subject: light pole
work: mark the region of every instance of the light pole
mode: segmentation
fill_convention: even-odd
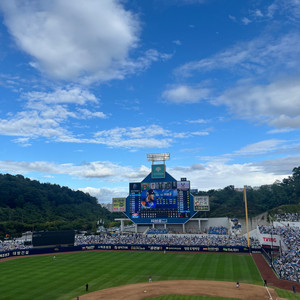
[[[248,219],[248,214],[247,203],[246,190],[246,186],[244,186],[243,197],[244,195],[245,211],[246,220],[247,236],[247,242],[249,251],[250,253],[250,247],[249,234]]]

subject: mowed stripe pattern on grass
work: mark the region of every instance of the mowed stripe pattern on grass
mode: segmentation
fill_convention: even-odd
[[[111,287],[147,281],[150,274],[153,281],[164,280],[197,280],[238,281],[248,283],[261,284],[261,277],[250,255],[213,254],[207,253],[177,253],[129,252],[98,252],[84,252],[68,254],[57,254],[54,260],[52,255],[21,258],[0,263],[1,280],[0,287],[1,299],[44,299],[69,299],[85,293],[85,284],[89,283],[89,292]]]

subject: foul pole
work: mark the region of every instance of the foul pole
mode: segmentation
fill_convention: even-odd
[[[247,236],[248,248],[250,249],[249,233],[248,220],[247,202],[246,191],[246,186],[244,186],[244,194],[243,192],[244,196],[245,210],[246,220]]]

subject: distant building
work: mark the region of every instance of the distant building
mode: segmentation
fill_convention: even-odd
[[[111,212],[113,211],[113,207],[111,203],[101,203],[100,205],[105,208]]]
[[[249,186],[245,186],[247,191],[247,189],[250,189],[255,190],[259,190],[261,186],[257,186],[253,187]],[[235,188],[235,191],[243,192],[244,188]],[[269,186],[271,186],[270,184]]]

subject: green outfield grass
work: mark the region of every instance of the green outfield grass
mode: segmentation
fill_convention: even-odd
[[[262,284],[262,280],[255,264],[250,256],[245,255],[195,253],[169,253],[137,252],[99,252],[84,252],[68,254],[56,254],[56,259],[53,259],[53,255],[25,257],[0,263],[0,299],[23,299],[45,300],[62,299],[70,299],[85,293],[85,284],[89,283],[89,292],[111,287],[147,281],[150,274],[153,281],[164,280],[189,280],[194,279],[199,280],[238,281],[245,283]]]
[[[275,288],[277,289],[275,289],[277,293],[280,298],[285,298],[291,300],[300,300],[300,293],[296,293],[295,295],[292,291],[289,291],[281,289]]]

